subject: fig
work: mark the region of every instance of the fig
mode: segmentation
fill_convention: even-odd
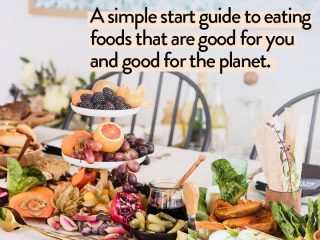
[[[9,195],[7,189],[4,188],[0,188],[0,207],[1,207],[7,204],[8,203],[8,199]]]
[[[77,231],[78,229],[78,227],[74,221],[68,217],[62,214],[60,216],[60,223],[63,229],[70,232]]]

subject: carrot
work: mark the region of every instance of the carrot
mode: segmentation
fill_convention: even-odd
[[[36,187],[28,191],[20,193],[12,197],[9,201],[9,207],[16,209],[23,217],[30,218],[49,218],[53,213],[53,207],[50,202],[53,195],[53,191],[46,187]]]

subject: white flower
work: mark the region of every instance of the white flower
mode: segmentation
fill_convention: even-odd
[[[75,91],[76,87],[80,86],[80,83],[76,75],[68,75],[64,80],[62,84],[63,84],[63,91],[67,94],[69,94]]]
[[[28,88],[33,88],[37,81],[37,77],[35,72],[36,70],[35,65],[31,63],[26,63],[28,64],[25,64],[21,75],[21,79],[24,86]]]
[[[67,108],[69,104],[69,99],[62,89],[62,87],[57,85],[52,85],[54,86],[51,86],[46,89],[46,93],[44,97],[44,109],[50,112],[56,113],[60,113],[62,109],[63,108]]]

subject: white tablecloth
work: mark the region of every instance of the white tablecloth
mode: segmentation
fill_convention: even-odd
[[[178,180],[196,160],[200,153],[195,151],[185,150],[181,149],[157,146],[155,149],[155,153],[151,155],[151,164],[148,166],[143,166],[137,175],[139,182],[147,183],[153,180],[166,179]],[[212,181],[211,162],[223,156],[217,154],[205,153],[207,159],[198,168],[190,178],[189,180],[197,182],[200,186],[207,187],[211,186]],[[0,240],[45,240],[47,238],[34,232],[23,229],[19,229],[14,232],[8,233],[0,229]],[[248,194],[248,199],[263,199],[263,196],[254,189],[254,186],[251,185]],[[249,161],[248,168],[248,172],[249,174],[256,170],[260,165],[258,161]],[[41,224],[41,221],[29,221],[30,224],[42,225],[40,227],[48,227],[44,224]],[[165,155],[167,156],[161,158],[157,158]]]

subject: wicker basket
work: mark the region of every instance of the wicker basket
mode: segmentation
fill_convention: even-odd
[[[25,153],[22,157],[20,161],[20,165],[23,167],[30,166],[34,165],[35,163],[40,157],[42,151],[42,147],[40,144],[36,144],[35,149],[34,151]],[[16,158],[20,155],[18,154],[0,154],[0,166],[7,167],[7,157],[11,157]]]

